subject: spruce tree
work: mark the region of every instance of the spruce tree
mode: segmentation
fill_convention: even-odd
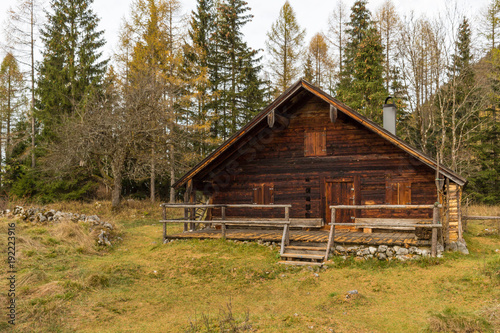
[[[54,127],[58,122],[63,114],[71,114],[83,106],[92,94],[97,92],[100,88],[106,69],[107,60],[101,60],[102,53],[100,49],[105,43],[102,30],[98,30],[99,20],[91,8],[93,0],[52,0],[51,5],[51,12],[47,12],[47,22],[41,31],[43,46],[43,59],[39,65],[39,76],[37,84],[37,91],[38,100],[37,111],[39,120],[43,123],[43,131],[45,135],[53,136]]]
[[[340,81],[337,88],[337,97],[342,101],[373,120],[380,122],[382,105],[387,93],[384,87],[383,74],[383,48],[381,43],[380,36],[371,18],[371,14],[367,8],[365,0],[357,0],[351,9],[350,21],[346,33],[348,38],[348,42],[344,50],[343,70],[340,75]]]
[[[249,103],[247,89],[251,89],[251,85],[258,86],[260,90],[263,83],[259,78],[259,73],[261,69],[260,60],[257,56],[257,51],[251,49],[243,39],[242,28],[253,16],[247,13],[250,9],[245,1],[239,0],[227,0],[218,4],[215,22],[215,30],[212,36],[212,46],[209,57],[209,74],[213,93],[215,97],[211,105],[217,118],[215,133],[224,140],[232,134],[248,119],[248,115],[258,111],[254,109],[247,109],[243,106]],[[261,104],[252,100],[251,105]],[[248,75],[250,68],[255,74]]]

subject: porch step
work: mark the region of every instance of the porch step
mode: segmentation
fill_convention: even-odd
[[[286,249],[295,250],[315,251],[326,251],[326,246],[320,247],[322,246],[286,246]]]
[[[298,261],[281,261],[277,262],[280,264],[289,265],[310,266],[323,266],[323,262],[316,262]]]
[[[292,253],[284,253],[280,256],[283,258],[303,259],[305,259],[323,260],[324,259],[324,255],[310,254],[300,253],[302,254]]]

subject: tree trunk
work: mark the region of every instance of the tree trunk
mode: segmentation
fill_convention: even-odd
[[[114,174],[113,186],[112,193],[112,209],[115,210],[120,206],[121,199],[122,185],[122,177],[121,172],[119,172]]]
[[[171,183],[170,192],[170,203],[175,203],[175,190],[173,186],[173,185],[175,182],[175,164],[174,151],[174,147],[172,143],[170,146],[170,185]]]
[[[155,170],[155,162],[153,157],[152,161],[151,172],[151,176],[150,180],[151,184],[150,191],[150,199],[153,204],[155,201],[155,190],[156,192],[155,185],[155,175],[156,177]]]

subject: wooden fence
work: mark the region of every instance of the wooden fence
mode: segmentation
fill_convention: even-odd
[[[226,239],[226,224],[237,225],[250,225],[283,226],[283,231],[280,254],[284,254],[284,247],[289,244],[290,210],[291,204],[215,204],[167,204],[165,203],[160,205],[162,208],[162,218],[159,222],[163,224],[163,241],[167,240],[167,223],[184,223],[184,231],[187,231],[187,225],[197,223],[214,223],[215,221],[195,220],[195,210],[198,208],[221,208],[221,220],[216,221],[216,223],[221,225],[221,235],[222,239]],[[248,220],[228,219],[226,217],[226,210],[229,208],[284,208],[284,217],[282,221],[271,219]],[[184,219],[166,219],[166,208],[185,208]],[[190,210],[190,214],[186,213]]]
[[[433,209],[433,220],[432,224],[427,224],[405,223],[403,219],[395,219],[394,224],[386,224],[380,225],[380,228],[401,227],[409,227],[432,228],[431,249],[431,254],[434,258],[437,253],[437,234],[438,228],[442,228],[439,218],[439,210],[442,206],[438,203],[433,205],[335,205],[329,206],[331,210],[331,225],[325,257],[325,261],[327,260],[332,247],[334,247],[335,226],[348,226],[360,228],[367,227],[372,227],[377,226],[373,224],[353,223],[336,223],[336,210],[339,209]]]

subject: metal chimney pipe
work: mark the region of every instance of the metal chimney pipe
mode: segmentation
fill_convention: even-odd
[[[384,104],[383,109],[383,127],[392,134],[396,136],[396,119],[397,109],[395,104],[387,104],[388,100],[393,98],[391,97],[387,97]]]

